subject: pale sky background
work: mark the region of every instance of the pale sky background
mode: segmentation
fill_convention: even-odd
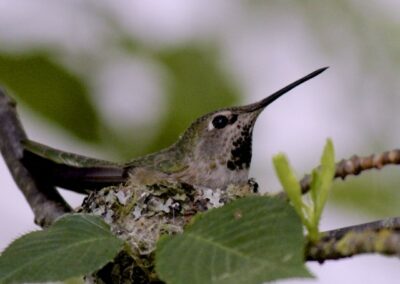
[[[227,72],[236,78],[243,91],[245,103],[258,100],[318,68],[331,66],[326,72],[296,89],[269,107],[260,117],[255,127],[252,170],[252,176],[258,180],[262,188],[275,191],[279,186],[272,169],[271,156],[284,150],[300,175],[316,165],[327,136],[333,139],[338,160],[356,153],[363,154],[395,148],[399,137],[395,130],[386,132],[384,141],[379,141],[383,122],[391,121],[395,126],[400,117],[396,104],[391,109],[381,102],[385,96],[380,91],[382,80],[393,76],[392,90],[400,90],[396,74],[392,75],[390,62],[376,40],[369,58],[376,64],[364,65],[359,44],[353,42],[349,23],[320,5],[318,9],[337,21],[310,24],[298,10],[297,5],[279,4],[262,5],[259,0],[250,5],[240,1],[218,0],[190,1],[186,0],[142,1],[56,1],[47,0],[27,1],[0,0],[0,49],[12,50],[35,46],[58,47],[63,53],[62,60],[72,67],[81,54],[89,54],[96,63],[96,72],[85,74],[97,96],[95,100],[110,124],[117,128],[122,125],[155,119],[162,114],[163,90],[160,84],[164,75],[162,69],[154,63],[113,50],[108,41],[112,34],[105,21],[99,18],[99,11],[106,11],[128,32],[155,47],[174,46],[194,40],[215,40],[223,51],[221,61]],[[282,281],[278,283],[398,283],[400,278],[399,259],[370,255],[338,261],[328,261],[324,264],[307,264],[317,279]],[[36,228],[33,224],[33,216],[26,202],[17,189],[3,162],[0,160],[0,251],[18,236]],[[26,108],[20,107],[19,112],[29,136],[33,139],[55,147],[91,156],[104,157],[108,155],[74,140],[65,133],[49,125]],[[349,1],[365,18],[382,18],[400,24],[400,6],[398,1],[357,1]],[[372,221],[373,217],[330,204],[321,224],[323,230],[346,226],[366,221]],[[77,207],[81,201],[81,196],[63,192],[68,200]],[[380,148],[374,148],[366,138],[366,132],[375,134]],[[370,38],[381,36],[379,26],[372,24],[375,28],[365,32]],[[394,102],[400,103],[397,93],[392,93]],[[261,5],[256,10],[252,5]],[[76,72],[86,73],[81,69]]]

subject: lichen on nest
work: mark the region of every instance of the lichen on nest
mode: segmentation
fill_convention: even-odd
[[[158,239],[165,234],[169,235],[183,232],[184,227],[196,213],[219,207],[233,200],[246,196],[256,194],[257,190],[257,184],[250,180],[249,184],[244,186],[232,185],[228,186],[226,190],[204,188],[176,182],[164,182],[151,185],[125,184],[104,188],[100,191],[91,193],[84,201],[78,211],[97,215],[102,217],[110,225],[112,232],[125,241],[128,245],[125,252],[133,259],[133,266],[138,266],[148,275],[153,275],[154,253]]]

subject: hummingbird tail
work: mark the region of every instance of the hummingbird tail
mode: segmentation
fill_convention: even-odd
[[[128,177],[126,170],[123,167],[111,162],[90,158],[76,154],[71,153],[58,150],[50,147],[30,140],[23,141],[24,151],[22,161],[27,168],[33,173],[35,177],[54,186],[60,187],[72,191],[85,194],[93,190],[97,190],[107,186],[116,185],[125,182]]]

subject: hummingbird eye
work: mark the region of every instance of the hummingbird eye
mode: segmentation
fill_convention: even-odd
[[[227,125],[229,121],[227,117],[223,115],[217,115],[217,116],[213,118],[212,123],[215,128],[220,129],[224,128]]]

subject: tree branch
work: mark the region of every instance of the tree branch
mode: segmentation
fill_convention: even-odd
[[[400,164],[400,149],[393,149],[395,150],[388,151],[378,154],[373,154],[369,156],[364,157],[360,157],[356,155],[353,156],[349,159],[344,159],[337,163],[336,164],[335,178],[340,178],[343,180],[349,175],[357,175],[366,170],[375,169],[380,169],[387,165],[396,164]],[[311,176],[307,173],[300,182],[303,195],[308,192],[310,188]]]
[[[11,98],[7,96],[4,90],[0,88],[0,150],[9,169],[18,187],[25,197],[35,216],[35,222],[41,226],[49,226],[55,219],[64,214],[73,211],[61,196],[54,187],[36,179],[32,174],[21,162],[24,151],[21,141],[26,140],[27,136],[19,120],[16,110],[16,104]]]
[[[315,261],[324,262],[325,260],[346,258],[355,255],[367,253],[380,253],[386,255],[395,255],[400,256],[400,218],[391,218],[387,219],[333,230],[322,233],[321,239],[316,243],[308,243],[306,250],[306,259],[310,261]]]

